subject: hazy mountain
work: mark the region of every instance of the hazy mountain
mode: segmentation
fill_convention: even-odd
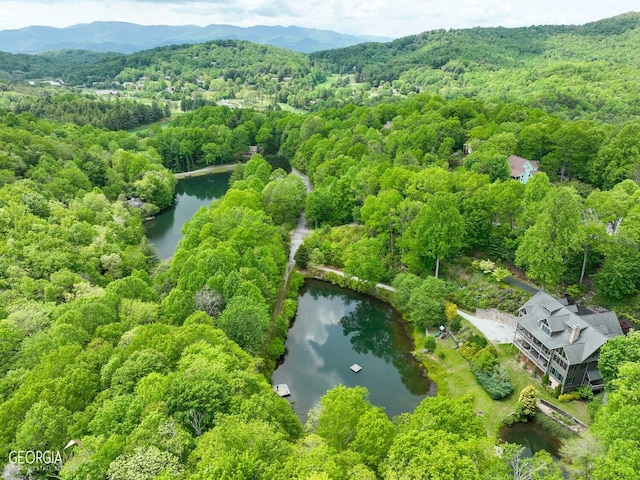
[[[353,36],[330,31],[299,27],[259,26],[245,28],[228,25],[211,25],[203,27],[193,25],[175,26],[144,26],[136,24],[120,22],[95,22],[90,24],[80,24],[64,28],[33,26],[15,30],[0,31],[0,51],[15,53],[35,53],[68,49],[81,49],[100,52],[111,52],[129,53],[161,46],[180,44],[190,44],[222,39],[235,39],[270,45],[305,53],[327,49],[340,48],[368,41],[386,41],[391,40],[383,37]]]

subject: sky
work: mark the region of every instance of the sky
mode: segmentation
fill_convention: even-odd
[[[640,9],[637,0],[365,0],[141,0],[134,1],[115,0],[0,0],[0,30],[15,29],[33,25],[43,25],[59,27],[96,21],[124,21],[146,25],[187,25],[231,24],[244,27],[256,25],[292,25],[329,30],[356,35],[374,35],[396,38],[438,28],[457,28],[499,26],[509,27],[548,24],[580,24]]]

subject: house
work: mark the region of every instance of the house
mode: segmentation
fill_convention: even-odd
[[[242,155],[244,159],[245,158],[250,158],[254,155],[260,152],[258,146],[252,145],[254,146],[249,146],[247,152],[246,152]]]
[[[134,197],[129,199],[126,202],[130,207],[142,209],[144,205],[144,202],[139,198]]]
[[[569,305],[566,299],[558,299],[541,290],[520,307],[513,344],[520,350],[520,361],[536,375],[548,374],[552,387],[561,386],[561,393],[573,391],[585,384],[595,391],[604,390],[604,382],[598,369],[598,360],[601,347],[610,339],[623,334],[617,315],[613,312],[595,313],[579,309],[577,305]]]
[[[531,177],[539,170],[539,162],[535,161],[531,161],[515,155],[511,155],[508,159],[509,166],[511,171],[511,178],[518,180],[525,185]]]

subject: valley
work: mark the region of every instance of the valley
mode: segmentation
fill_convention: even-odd
[[[150,49],[129,54],[65,50],[34,55],[0,53],[0,451],[63,451],[71,438],[77,440],[62,464],[6,465],[3,477],[83,479],[325,478],[348,479],[443,478],[634,479],[640,465],[637,404],[640,363],[640,300],[640,124],[636,89],[640,14],[632,13],[580,26],[435,30],[385,43],[369,43],[308,54],[232,39]],[[522,284],[538,286],[576,311],[587,308],[619,318],[621,331],[591,352],[584,332],[554,317],[561,309],[549,308],[536,334],[571,339],[554,351],[563,362],[580,346],[608,396],[592,392],[588,381],[566,383],[556,369],[540,372],[515,345],[493,345],[457,311],[525,316],[533,292]],[[508,431],[551,430],[553,455],[499,442]],[[535,405],[541,399],[589,424],[583,436],[567,434]],[[289,383],[292,398],[281,398],[272,387]],[[307,221],[308,235],[290,238],[301,220]],[[605,334],[607,324],[582,326]],[[348,369],[356,362],[364,368],[359,374]]]

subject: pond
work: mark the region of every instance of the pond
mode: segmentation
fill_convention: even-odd
[[[304,423],[308,412],[328,390],[339,384],[351,387],[359,385],[368,388],[371,403],[383,407],[389,416],[411,411],[427,396],[435,395],[435,384],[431,382],[423,365],[410,355],[413,345],[409,329],[396,311],[388,305],[373,298],[320,281],[307,280],[301,292],[296,316],[287,338],[285,359],[273,373],[273,385],[287,383],[291,392],[290,400],[298,416]],[[362,369],[359,373],[351,372],[350,367],[355,364],[361,365]]]
[[[521,445],[525,447],[524,456],[531,457],[538,451],[545,450],[550,453],[554,460],[558,460],[559,456],[558,452],[561,444],[561,441],[537,423],[529,422],[525,423],[517,423],[511,426],[502,428],[500,432],[500,439],[505,442],[517,444]]]
[[[156,249],[157,255],[160,260],[167,260],[173,256],[177,244],[182,237],[182,227],[195,213],[201,206],[207,206],[214,200],[223,196],[227,192],[230,173],[222,173],[218,174],[187,178],[178,181],[176,187],[176,198],[173,206],[161,212],[153,219],[144,223],[147,236]]]

